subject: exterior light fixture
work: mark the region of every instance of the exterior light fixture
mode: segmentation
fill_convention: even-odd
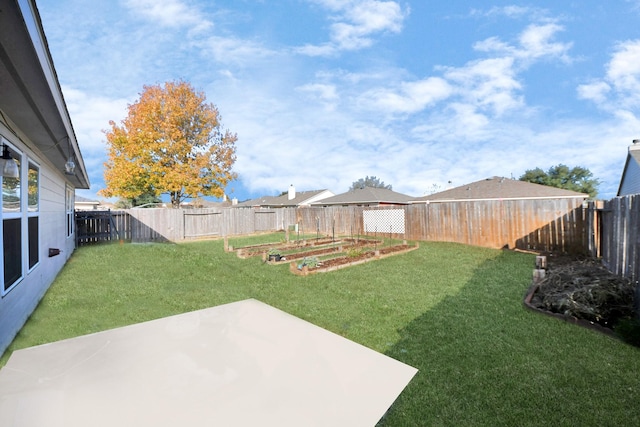
[[[69,158],[65,164],[65,173],[69,175],[73,175],[75,171],[75,166],[76,168],[75,162],[74,162],[72,157],[69,157]]]
[[[11,156],[7,145],[3,144],[2,147],[3,148],[2,155],[0,158],[0,176],[4,177],[13,178],[19,178],[19,169],[17,164],[15,160]]]
[[[67,137],[68,141],[69,155],[68,159],[65,164],[65,174],[70,175],[74,175],[76,165],[73,159],[72,145],[71,144],[70,138]]]

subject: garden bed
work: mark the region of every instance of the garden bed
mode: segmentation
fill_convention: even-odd
[[[337,247],[371,246],[383,244],[381,240],[373,239],[353,239],[351,238],[334,240],[330,238],[307,240],[285,243],[274,243],[255,245],[230,249],[235,251],[238,257],[244,259],[252,257],[260,256],[271,251],[277,251],[284,257],[288,259],[294,259],[303,258],[305,255],[297,256],[298,251],[305,248],[320,248],[315,250],[306,251],[307,256],[312,255],[318,255],[335,252]]]
[[[322,260],[312,260],[309,262],[304,258],[302,263],[290,262],[290,270],[293,274],[305,276],[310,274],[333,271],[344,268],[384,258],[409,252],[418,248],[420,246],[416,243],[415,245],[402,244],[383,247],[375,250],[367,250],[355,255],[348,255]]]

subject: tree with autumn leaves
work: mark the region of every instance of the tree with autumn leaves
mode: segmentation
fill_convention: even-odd
[[[204,93],[195,91],[189,83],[182,81],[173,81],[162,85],[144,86],[139,99],[128,107],[128,115],[119,125],[110,120],[111,129],[105,131],[108,147],[108,157],[104,172],[106,187],[99,193],[106,197],[136,198],[142,195],[152,195],[168,194],[173,207],[178,207],[185,199],[206,196],[223,197],[225,186],[237,176],[232,170],[235,159],[237,135],[221,128],[219,112],[213,104],[207,103]]]

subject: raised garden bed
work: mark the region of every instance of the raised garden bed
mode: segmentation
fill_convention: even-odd
[[[346,247],[379,245],[383,241],[374,239],[344,239],[334,240],[330,238],[310,240],[297,242],[283,243],[274,243],[248,246],[234,249],[238,257],[244,259],[252,257],[261,256],[273,250],[277,250],[284,257],[288,259],[295,259],[302,258],[306,255],[297,258],[296,253],[303,248],[320,248],[315,250],[306,251],[307,256],[336,252],[336,248],[340,246]]]
[[[305,276],[311,274],[333,271],[344,268],[384,258],[409,252],[418,248],[420,246],[416,243],[415,245],[402,244],[383,247],[376,250],[367,250],[355,256],[349,256],[347,255],[323,260],[311,259],[309,263],[304,261],[300,263],[293,260],[290,264],[290,270],[293,274]]]
[[[343,246],[334,246],[321,249],[310,250],[290,253],[282,255],[282,259],[276,260],[268,259],[268,261],[273,262],[280,262],[296,260],[303,259],[306,257],[329,255],[335,253],[339,253],[343,251]]]

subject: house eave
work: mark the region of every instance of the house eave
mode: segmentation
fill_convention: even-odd
[[[72,153],[76,166],[75,174],[63,176],[77,188],[89,188],[89,179],[52,61],[37,8],[33,0],[13,0],[4,3],[0,12],[0,109],[3,113],[0,117],[4,124],[24,144],[34,151],[43,153],[44,157],[58,170],[62,173],[66,162]],[[22,139],[21,135],[25,136],[27,140]],[[13,129],[14,124],[19,130]]]

